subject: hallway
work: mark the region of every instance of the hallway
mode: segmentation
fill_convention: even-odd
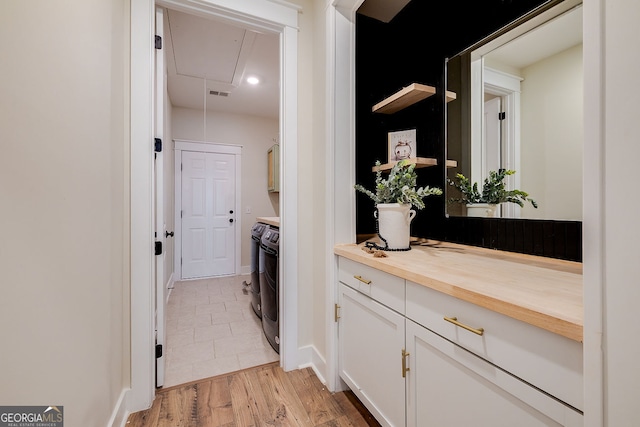
[[[271,362],[279,361],[279,356],[271,347],[263,333],[260,320],[252,310],[250,300],[251,294],[243,294],[243,280],[251,280],[249,275],[176,282],[171,292],[167,306],[166,342],[167,346],[164,387],[169,387],[205,378],[219,375]]]

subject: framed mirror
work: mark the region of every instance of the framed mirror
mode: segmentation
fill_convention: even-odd
[[[506,190],[523,190],[537,205],[525,201],[523,208],[515,203],[498,203],[494,216],[505,218],[582,221],[583,77],[582,52],[582,0],[551,1],[547,6],[534,11],[467,49],[445,60],[445,88],[456,94],[456,100],[445,105],[446,157],[453,166],[446,169],[447,182],[457,182],[456,174],[462,174],[481,189],[484,181],[492,171],[503,169],[516,171],[504,179]],[[465,202],[450,202],[462,198],[460,191],[451,185],[446,185],[446,216],[472,216]]]

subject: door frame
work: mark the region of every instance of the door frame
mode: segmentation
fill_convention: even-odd
[[[184,151],[225,154],[230,154],[234,156],[235,172],[235,184],[234,191],[237,196],[235,198],[234,210],[236,214],[235,220],[236,224],[234,236],[235,248],[234,259],[235,257],[234,268],[235,274],[239,274],[241,270],[241,242],[242,220],[241,215],[237,214],[241,211],[241,191],[241,174],[242,146],[240,145],[196,141],[178,140],[174,140],[175,146],[175,154],[174,158],[175,164],[175,200],[174,206],[175,212],[175,219],[174,230],[176,242],[182,242],[181,202],[182,190],[182,175],[181,171],[182,153]],[[174,275],[182,280],[190,280],[182,278],[182,265],[181,261],[182,253],[182,243],[174,249]]]
[[[154,288],[155,292],[155,345],[166,350],[166,317],[167,289],[164,275],[166,259],[166,221],[164,209],[164,152],[161,146],[159,151],[154,152],[153,175],[154,190],[153,199],[155,242],[161,242],[161,253],[155,256]],[[160,139],[162,145],[164,138],[165,121],[164,117],[165,95],[166,84],[165,79],[165,64],[164,51],[160,49],[155,51],[154,105],[155,109],[154,118],[154,137]],[[161,351],[156,358],[156,388],[164,385],[165,369],[165,352]],[[155,14],[155,33],[164,36],[164,14],[162,9],[156,7]]]
[[[520,104],[522,78],[485,66],[484,59],[481,57],[471,61],[471,159],[471,182],[482,182],[485,178],[483,174],[483,154],[485,150],[484,129],[484,105],[485,93],[502,97],[502,109],[506,114],[506,118],[501,125],[503,134],[502,145],[502,163],[504,168],[520,171],[521,162],[520,157],[521,148],[520,123],[521,108]],[[520,217],[520,208],[508,203],[501,207],[501,216],[512,218]],[[520,188],[521,175],[517,173],[505,179],[508,189]]]
[[[297,294],[298,258],[297,169],[298,83],[297,78],[298,14],[302,8],[290,3],[265,0],[137,0],[130,2],[130,91],[129,95],[130,191],[130,302],[130,389],[127,395],[127,411],[134,412],[149,408],[155,397],[155,365],[153,284],[154,242],[152,199],[153,123],[154,21],[156,4],[185,12],[280,35],[280,119],[282,191],[280,197],[281,227],[281,248],[280,267],[282,284],[281,305],[284,309],[280,326],[282,330],[281,365],[286,371],[298,368],[298,327]]]
[[[505,180],[507,189],[515,189],[520,188],[521,176],[521,84],[523,78],[484,66],[484,92],[501,97],[502,109],[506,114],[506,118],[501,125],[503,137],[501,141],[502,161],[503,168],[518,171],[515,175],[507,176]],[[501,205],[501,216],[508,218],[519,218],[521,214],[521,208],[512,203],[506,203]]]

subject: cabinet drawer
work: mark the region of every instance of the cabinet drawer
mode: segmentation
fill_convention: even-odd
[[[582,344],[572,340],[434,290],[407,280],[406,289],[407,296],[406,316],[414,321],[540,389],[583,412],[583,359]],[[476,330],[482,328],[482,336],[445,320],[445,318],[456,318],[458,322]]]
[[[404,314],[405,310],[405,280],[401,278],[381,271],[343,257],[339,257],[339,268],[338,277],[339,281],[352,288],[366,295],[400,313]]]

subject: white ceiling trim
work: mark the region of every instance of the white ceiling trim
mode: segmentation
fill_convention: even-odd
[[[223,22],[233,25],[238,25],[260,31],[281,32],[283,27],[290,27],[298,29],[298,7],[285,1],[268,0],[268,2],[257,2],[253,0],[215,0],[215,4],[206,0],[156,0],[156,5],[203,17],[215,17]]]

